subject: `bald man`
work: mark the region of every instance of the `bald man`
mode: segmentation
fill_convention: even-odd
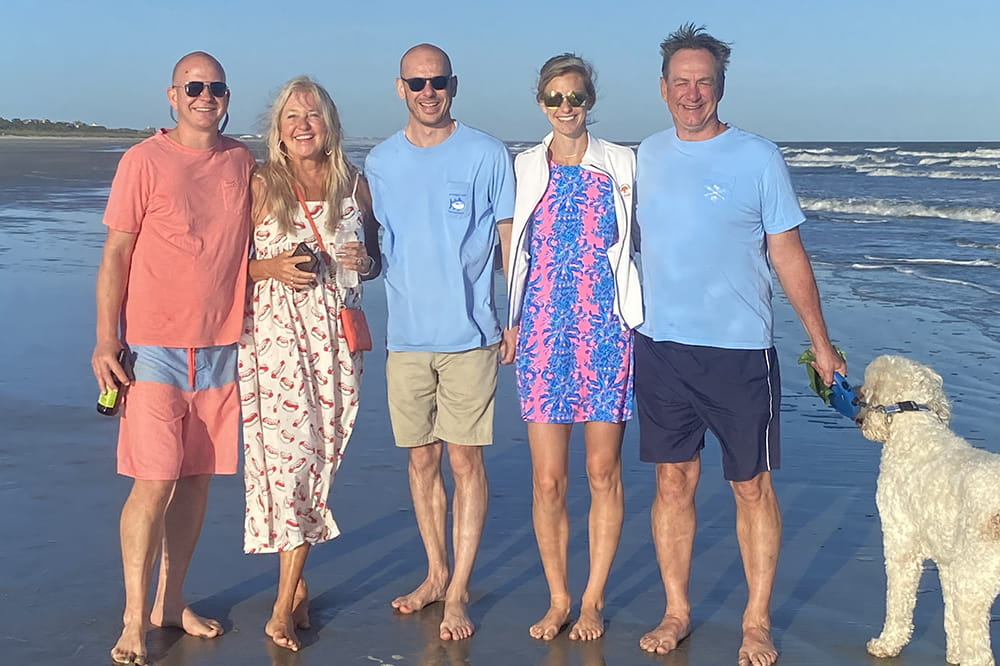
[[[514,350],[510,332],[500,330],[493,297],[495,246],[499,234],[503,264],[507,265],[514,200],[514,184],[509,152],[498,139],[454,120],[450,110],[459,85],[446,52],[435,46],[420,43],[402,56],[396,87],[410,114],[405,128],[373,148],[366,161],[366,173],[373,195],[375,214],[387,233],[383,249],[388,311],[386,366],[389,408],[396,445],[409,450],[409,479],[416,517],[428,561],[428,576],[415,590],[395,599],[391,605],[401,613],[413,613],[437,601],[445,602],[439,637],[445,640],[466,639],[475,632],[467,612],[468,586],[486,514],[487,485],[482,448],[491,443],[498,356],[509,364]],[[453,518],[454,569],[450,568],[446,543],[447,501],[441,470],[442,456],[446,448],[454,479]]]
[[[104,217],[107,234],[97,280],[97,331],[91,366],[102,392],[119,384],[128,387],[119,430],[117,472],[135,479],[121,514],[120,529],[126,600],[122,634],[110,654],[115,663],[147,663],[146,635],[148,627],[175,626],[194,636],[214,638],[223,632],[220,622],[197,615],[183,602],[182,586],[204,519],[209,482],[213,473],[236,473],[239,441],[239,404],[236,389],[236,344],[241,333],[249,235],[249,178],[255,162],[245,145],[221,135],[219,127],[227,113],[230,96],[223,67],[208,53],[189,53],[176,64],[166,95],[178,123],[129,149],[119,162]],[[150,608],[148,590],[157,557],[161,562],[156,596]],[[123,349],[128,360],[124,368],[117,358]]]

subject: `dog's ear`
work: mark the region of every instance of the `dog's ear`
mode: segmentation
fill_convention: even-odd
[[[883,443],[889,438],[889,428],[891,420],[890,416],[884,413],[871,411],[866,414],[860,424],[860,429],[863,436],[872,441]]]
[[[898,357],[882,355],[870,362],[865,371],[863,383],[861,389],[864,400],[870,404],[883,404],[885,389],[890,388],[887,384],[887,378],[891,373],[891,369],[897,361]]]
[[[921,372],[919,378],[919,389],[923,400],[931,410],[943,423],[949,424],[951,416],[951,405],[943,389],[943,379],[936,371],[926,366],[921,366]]]

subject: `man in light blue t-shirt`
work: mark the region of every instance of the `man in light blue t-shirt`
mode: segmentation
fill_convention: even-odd
[[[667,653],[690,633],[689,581],[696,521],[694,500],[705,433],[709,428],[721,442],[724,474],[734,490],[737,508],[737,534],[749,590],[737,663],[765,666],[778,660],[770,628],[770,601],[780,545],[781,517],[770,474],[779,462],[780,379],[773,341],[770,268],[774,268],[811,341],[819,374],[830,385],[835,371],[846,374],[846,366],[830,343],[810,262],[800,240],[798,227],[804,220],[779,148],[772,142],[719,121],[718,113],[730,47],[689,23],[661,43],[662,63],[661,93],[673,118],[674,128],[649,137],[639,146],[637,166],[637,219],[641,232],[644,320],[635,339],[635,390],[640,426],[640,458],[656,464],[657,491],[653,507],[653,535],[667,599],[666,612],[660,624],[641,638],[640,646],[648,652]]]
[[[428,576],[415,590],[394,600],[391,605],[402,613],[413,613],[438,600],[445,603],[439,636],[446,641],[471,637],[475,627],[467,614],[468,586],[485,518],[487,502],[487,484],[481,446],[491,444],[498,355],[501,362],[511,363],[515,351],[512,332],[500,330],[493,297],[496,242],[499,235],[504,269],[508,260],[514,201],[514,181],[509,153],[498,139],[453,120],[449,111],[458,86],[448,56],[436,46],[421,44],[410,48],[401,59],[397,90],[410,112],[407,126],[372,149],[366,161],[366,175],[372,191],[375,215],[383,227],[382,251],[388,310],[386,373],[390,416],[397,446],[409,448],[409,479],[417,521],[428,559]],[[440,466],[445,443],[453,475],[454,566],[451,570],[446,544],[447,500]]]

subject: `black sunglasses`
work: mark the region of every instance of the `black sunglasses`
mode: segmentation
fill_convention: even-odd
[[[588,96],[586,92],[582,91],[572,91],[566,94],[556,91],[550,91],[542,95],[542,103],[549,108],[556,108],[560,107],[565,99],[571,107],[577,107],[584,106],[588,101]]]
[[[199,81],[190,81],[183,84],[178,84],[173,87],[183,87],[183,88],[188,97],[197,97],[201,95],[207,85],[211,94],[215,97],[223,97],[229,93],[228,85],[222,81],[205,82]]]
[[[446,89],[454,75],[439,75],[432,77],[414,77],[402,79],[408,86],[412,92],[421,92],[429,81],[432,88],[439,91]]]

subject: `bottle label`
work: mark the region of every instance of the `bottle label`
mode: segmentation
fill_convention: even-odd
[[[101,394],[98,399],[98,405],[102,406],[109,409],[114,408],[117,401],[118,393],[118,389],[111,388]]]

